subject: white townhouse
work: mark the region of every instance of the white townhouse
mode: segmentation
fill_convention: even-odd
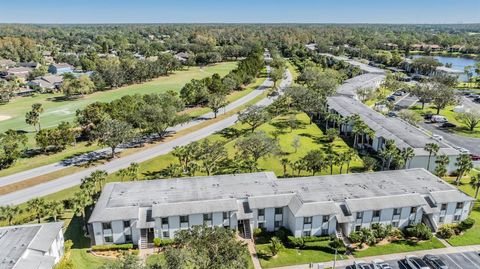
[[[387,117],[380,113],[375,111],[358,100],[344,96],[339,95],[337,96],[329,97],[327,101],[330,112],[335,113],[344,118],[356,114],[375,132],[375,138],[370,140],[367,136],[363,139],[364,143],[359,143],[358,147],[365,148],[369,148],[378,151],[383,148],[387,140],[394,140],[396,145],[400,150],[409,147],[413,148],[415,155],[406,165],[407,168],[424,168],[434,172],[436,165],[436,156],[431,156],[430,161],[428,165],[429,153],[424,148],[426,144],[431,143],[439,144],[439,150],[437,155],[444,155],[448,156],[450,161],[447,167],[448,172],[454,172],[457,168],[455,164],[457,158],[461,153],[456,149],[446,144],[431,137],[419,129],[404,121],[395,117]],[[353,128],[353,122],[349,122],[341,126],[342,133],[350,133]]]
[[[60,260],[64,253],[64,239],[62,230],[63,222],[39,224],[0,227],[0,269],[52,269]]]
[[[340,236],[349,235],[352,231],[369,226],[373,223],[391,224],[396,227],[403,228],[410,224],[425,222],[435,231],[441,224],[457,222],[465,219],[469,215],[474,199],[465,194],[424,169],[408,169],[382,172],[320,176],[300,178],[277,179],[272,172],[183,178],[106,184],[89,220],[91,236],[95,245],[131,243],[144,247],[153,242],[153,238],[173,238],[176,232],[197,225],[217,226],[238,230],[243,237],[250,238],[252,229],[259,227],[271,231],[286,226],[296,237],[307,236],[316,236],[336,234]]]

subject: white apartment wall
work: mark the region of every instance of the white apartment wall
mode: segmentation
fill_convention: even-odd
[[[427,169],[428,161],[428,156],[414,156],[407,167],[408,168],[422,168]],[[457,168],[455,164],[457,159],[458,155],[450,155],[449,158],[450,161],[448,166],[447,167],[447,172],[450,173],[455,172]],[[430,161],[429,171],[432,172],[435,170],[436,164],[435,162],[436,158],[435,156],[431,156]]]
[[[60,230],[52,244],[47,254],[45,255],[51,256],[55,258],[55,263],[58,263],[63,256],[64,252],[64,238],[62,230]]]
[[[439,226],[443,224],[448,224],[457,222],[467,219],[470,213],[471,203],[472,202],[464,202],[464,205],[462,209],[456,209],[457,203],[455,202],[453,203],[447,203],[447,209],[444,211],[440,211],[439,213],[434,213],[433,218]],[[454,217],[455,215],[460,215],[460,220],[455,222]],[[440,217],[443,216],[444,218],[443,222],[440,222]],[[441,204],[439,204],[438,207],[441,210]]]
[[[393,215],[395,209],[391,208],[385,209],[380,210],[380,218],[373,218],[373,211],[363,211],[363,218],[356,220],[357,212],[352,212],[352,215],[355,220],[349,226],[347,223],[347,227],[343,226],[343,232],[347,235],[354,231],[356,226],[358,225],[362,228],[369,228],[374,223],[379,223],[385,225],[393,224],[393,222],[398,221],[398,228],[402,229],[409,225],[411,207],[405,207],[401,209],[399,217]],[[417,207],[417,213],[411,217],[415,217],[414,223],[419,223],[422,219],[422,212],[421,208]]]

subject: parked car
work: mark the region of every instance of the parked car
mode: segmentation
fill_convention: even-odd
[[[439,256],[431,255],[425,255],[423,258],[423,259],[431,268],[436,269],[448,269],[448,267],[443,260],[438,257]]]
[[[473,102],[480,103],[480,97],[476,98],[473,100]]]
[[[470,155],[470,151],[469,150],[464,148],[460,148],[459,150],[462,154],[466,154]]]
[[[435,134],[433,134],[432,137],[433,139],[441,141],[439,140],[443,140],[443,137],[439,135]]]
[[[470,153],[471,160],[474,161],[480,161],[480,156],[479,155],[471,154]]]
[[[378,259],[376,259],[372,261],[373,269],[392,269],[392,267],[387,263],[382,260]]]
[[[431,120],[431,119],[433,115],[434,114],[428,113],[424,115],[424,119],[427,120]]]
[[[454,124],[449,122],[446,122],[444,123],[439,127],[444,128],[453,128],[458,127]]]
[[[431,269],[422,259],[416,256],[411,255],[407,255],[405,261],[406,259],[406,263],[412,268],[410,269]]]
[[[365,261],[359,260],[358,261],[354,261],[354,269],[371,269],[371,266],[367,263]]]
[[[403,96],[405,93],[405,91],[399,90],[395,92],[392,94],[395,96]]]
[[[388,96],[387,99],[386,97],[387,101],[394,102],[396,100],[395,96],[391,95],[392,96]]]
[[[471,94],[467,97],[475,99],[480,97],[480,95],[478,94],[472,94],[474,93]]]
[[[439,115],[433,115],[431,118],[431,122],[434,123],[443,123],[448,122],[447,118],[443,116]]]
[[[387,115],[390,117],[397,117],[397,113],[393,111],[390,111],[390,113],[389,111]]]

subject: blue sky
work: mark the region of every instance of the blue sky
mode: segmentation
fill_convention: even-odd
[[[399,23],[480,23],[480,0],[309,0],[196,0],[95,0],[15,0],[11,1],[3,0],[0,3],[0,22],[5,23],[193,23],[207,23],[211,22],[226,23]]]

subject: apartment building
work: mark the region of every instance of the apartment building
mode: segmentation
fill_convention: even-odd
[[[63,222],[51,223],[0,227],[0,269],[52,269],[60,260],[64,253],[64,239],[62,230]]]
[[[413,148],[415,155],[406,165],[407,168],[424,168],[434,172],[436,156],[429,157],[429,153],[424,148],[427,143],[434,143],[438,144],[440,148],[437,155],[444,155],[448,156],[450,161],[447,167],[448,172],[454,172],[457,167],[455,166],[456,160],[460,154],[458,150],[430,136],[408,123],[398,118],[392,117],[387,117],[380,113],[375,111],[366,105],[353,98],[338,95],[328,98],[328,106],[331,113],[337,114],[344,118],[353,115],[359,115],[362,120],[375,132],[375,139],[365,138],[360,140],[358,147],[363,148],[369,148],[378,151],[383,148],[387,140],[394,140],[396,145],[400,150],[409,147]],[[342,124],[341,129],[343,133],[348,133],[352,132],[353,126],[353,121]]]
[[[95,245],[110,244],[119,244],[129,242],[144,248],[156,238],[173,238],[178,231],[197,225],[217,226],[238,230],[243,237],[250,238],[252,229],[259,227],[271,232],[285,226],[297,237],[339,234],[347,235],[362,227],[368,227],[373,223],[391,224],[400,228],[423,221],[435,230],[442,224],[462,221],[470,214],[473,199],[424,169],[409,169],[392,171],[297,178],[279,179],[271,172],[157,180],[106,184],[89,220],[91,236]]]

